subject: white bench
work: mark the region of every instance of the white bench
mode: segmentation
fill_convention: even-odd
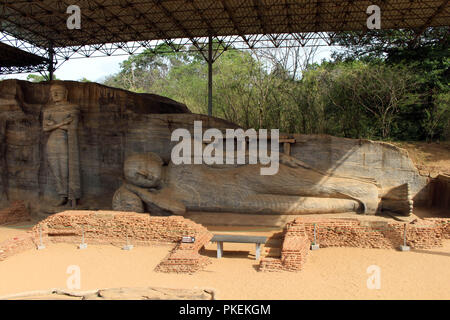
[[[260,248],[261,244],[265,244],[267,240],[267,237],[261,236],[255,236],[235,235],[214,235],[210,242],[217,242],[217,258],[221,258],[223,254],[223,242],[238,243],[255,243],[256,247],[256,251],[255,258],[257,261],[260,257]]]

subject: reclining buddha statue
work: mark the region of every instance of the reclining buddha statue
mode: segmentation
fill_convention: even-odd
[[[349,213],[376,214],[381,208],[382,191],[377,184],[369,179],[338,176],[321,172],[292,157],[280,153],[279,171],[274,175],[260,175],[260,165],[224,165],[184,164],[176,165],[171,162],[166,166],[160,157],[154,153],[134,154],[127,158],[124,164],[124,183],[115,193],[113,199],[113,209],[119,211],[146,212],[162,215],[183,215],[186,211],[223,212],[234,213],[291,215],[321,213]],[[399,199],[395,201],[390,200],[385,203],[394,210],[408,213],[412,205],[411,199]]]

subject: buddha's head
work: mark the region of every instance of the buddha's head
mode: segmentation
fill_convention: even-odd
[[[52,84],[50,88],[50,98],[52,102],[57,103],[67,101],[67,98],[68,92],[66,88],[66,87],[61,84]]]
[[[149,188],[154,188],[159,186],[161,181],[163,161],[159,156],[154,153],[150,153],[138,154],[133,155],[129,157],[125,160],[124,167],[124,172],[125,178],[128,182],[140,187]]]

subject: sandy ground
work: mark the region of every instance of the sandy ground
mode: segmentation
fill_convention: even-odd
[[[433,143],[421,142],[389,142],[399,147],[407,150],[409,155],[413,162],[422,174],[429,175],[433,177],[441,173],[449,175],[450,173],[450,142],[448,141],[438,143],[434,142]]]
[[[26,231],[30,229],[36,222],[35,221],[31,221],[29,222],[25,222],[17,224],[11,225],[1,225],[0,228],[0,242],[13,238],[15,236],[26,233]]]
[[[267,273],[257,272],[253,244],[224,244],[224,258],[216,259],[216,246],[210,243],[203,254],[211,257],[212,263],[205,270],[193,275],[156,273],[152,270],[168,253],[170,246],[136,247],[131,251],[124,251],[117,247],[91,245],[85,250],[78,250],[75,245],[63,244],[51,244],[43,251],[32,250],[14,256],[0,263],[0,295],[4,295],[33,290],[44,290],[52,288],[67,288],[66,283],[69,276],[66,269],[71,265],[78,265],[81,271],[81,290],[117,287],[137,287],[150,286],[178,288],[208,287],[217,289],[219,299],[450,299],[450,241],[447,240],[443,248],[408,252],[400,252],[393,250],[346,248],[328,248],[310,253],[304,270],[298,273]],[[373,264],[380,267],[381,289],[368,289],[366,284],[369,276],[366,269]],[[0,227],[0,240],[23,231],[23,229]],[[214,233],[244,233],[243,228],[220,229],[215,228]],[[247,234],[271,234],[274,230],[254,228],[245,232]]]

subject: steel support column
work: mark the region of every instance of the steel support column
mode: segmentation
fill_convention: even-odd
[[[208,43],[208,95],[208,115],[212,117],[213,101],[213,75],[212,71],[213,65],[213,40],[212,36],[209,36]]]
[[[49,60],[48,65],[49,81],[53,80],[54,76],[54,55],[53,44],[54,43],[50,42],[48,50],[48,54]]]

